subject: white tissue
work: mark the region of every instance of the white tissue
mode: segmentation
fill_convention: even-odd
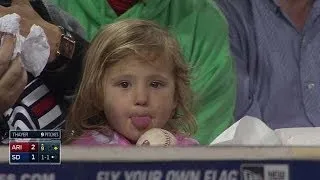
[[[260,120],[256,118],[248,116],[246,116],[238,121],[233,125],[226,130],[215,139],[210,145],[220,144],[227,145],[225,144],[234,145],[282,145],[281,141],[273,130],[271,129]]]
[[[286,128],[278,129],[274,130],[277,135],[281,140],[284,145],[303,146],[319,146],[320,144],[320,127],[301,127],[299,128]]]
[[[20,19],[21,19],[19,15],[15,13],[11,14],[9,14],[4,16],[0,18],[0,24],[1,32],[5,32],[14,34],[18,34],[19,32],[20,23]]]
[[[320,127],[310,127],[290,128],[286,128],[273,130],[267,126],[264,122],[257,118],[245,116],[227,129],[214,140],[210,145],[224,145],[247,146],[272,146],[276,145],[295,146],[320,146]]]
[[[6,15],[0,18],[0,32],[4,32],[12,34],[17,37],[12,59],[14,59],[18,53],[21,53],[22,62],[26,70],[36,77],[40,75],[47,63],[50,53],[50,49],[44,30],[40,26],[34,25],[30,28],[30,32],[26,38],[19,34],[20,26],[20,17],[17,13],[12,14]],[[2,46],[3,39],[1,39],[1,44]]]
[[[39,26],[35,25],[33,25],[30,30],[30,32],[22,45],[22,57],[25,68],[27,71],[32,73],[35,77],[39,75],[43,70],[47,63],[49,55],[50,55],[50,48],[48,44],[46,36],[43,29]]]

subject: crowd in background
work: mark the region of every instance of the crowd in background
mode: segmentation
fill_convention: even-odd
[[[150,55],[151,52],[167,52],[165,47],[175,47],[167,41],[160,41],[161,35],[156,36],[157,28],[152,33],[155,39],[149,37],[151,44],[140,49],[135,46],[148,43],[140,40],[148,36],[143,34],[125,37],[118,33],[115,39],[126,43],[122,44],[108,37],[108,33],[98,36],[99,32],[107,31],[111,35],[117,32],[109,31],[112,26],[119,27],[119,32],[136,33],[133,29],[147,25],[134,26],[126,31],[120,31],[127,26],[115,26],[120,22],[140,20],[142,24],[152,22],[167,31],[176,41],[181,51],[181,58],[188,67],[188,73],[185,89],[190,86],[193,96],[184,96],[185,91],[179,91],[180,84],[175,81],[173,101],[164,102],[162,98],[156,99],[160,87],[169,88],[169,80],[162,84],[152,80],[149,90],[132,79],[144,77],[147,67],[134,71],[138,75],[120,82],[121,91],[131,91],[136,95],[120,94],[118,99],[112,99],[115,103],[125,96],[132,101],[122,101],[128,104],[132,103],[134,108],[143,109],[163,103],[157,110],[172,107],[165,119],[172,119],[175,125],[145,118],[149,113],[138,113],[140,118],[134,126],[141,132],[151,128],[164,128],[170,131],[178,132],[186,127],[189,111],[194,118],[197,129],[194,134],[186,130],[182,131],[203,145],[207,145],[232,124],[246,115],[257,117],[273,128],[318,126],[320,114],[320,69],[318,47],[318,28],[320,0],[267,0],[263,1],[245,0],[82,0],[30,0],[13,0],[11,7],[0,7],[0,17],[14,12],[22,16],[20,33],[25,36],[32,24],[38,24],[45,30],[50,48],[49,62],[39,77],[33,77],[21,65],[19,56],[14,60],[10,61],[15,44],[15,37],[2,32],[2,46],[0,50],[0,112],[3,113],[1,133],[4,139],[8,129],[30,130],[35,129],[66,129],[66,136],[88,138],[92,133],[96,139],[101,132],[88,131],[102,126],[111,128],[127,138],[136,135],[126,133],[125,127],[131,128],[132,124],[123,124],[118,128],[121,118],[111,110],[115,105],[109,102],[109,94],[114,92],[102,84],[110,81],[102,79],[103,74],[113,75],[99,68],[108,69],[118,65],[117,60],[108,66],[109,61],[130,58],[126,64],[136,65],[129,62],[135,57],[150,59],[169,59],[175,62],[173,56]],[[181,78],[183,70],[171,65],[174,80]],[[129,50],[127,54],[117,57],[118,49],[123,46]],[[80,110],[76,103],[89,105]],[[101,87],[101,92],[96,93],[97,88],[85,89],[94,86]],[[155,123],[149,126],[144,125],[149,120]],[[137,138],[129,139],[128,144],[135,142]],[[95,93],[99,98],[91,98],[91,93]],[[184,97],[191,98],[189,105]],[[91,73],[83,75],[91,67]],[[147,100],[142,98],[150,92]],[[98,74],[96,79],[89,74]],[[84,96],[88,96],[89,101],[84,101]],[[98,66],[94,66],[99,62],[106,62]],[[160,67],[152,71],[157,73]],[[98,85],[90,83],[95,80]],[[173,128],[178,124],[179,130]],[[107,137],[109,133],[101,133]],[[160,47],[161,42],[166,44]]]

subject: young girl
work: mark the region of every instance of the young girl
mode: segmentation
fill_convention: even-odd
[[[80,145],[134,145],[143,133],[152,128],[162,128],[171,132],[176,136],[178,145],[191,145],[199,143],[190,137],[196,131],[196,123],[190,109],[192,98],[188,73],[188,68],[183,59],[178,43],[168,32],[152,22],[140,20],[126,20],[111,24],[102,29],[94,39],[87,53],[83,75],[77,96],[67,119],[65,134],[65,143]]]

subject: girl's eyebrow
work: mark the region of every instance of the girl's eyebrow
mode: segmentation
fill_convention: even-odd
[[[111,81],[116,81],[122,79],[131,79],[135,76],[131,74],[120,74],[122,75],[118,75],[111,77]]]
[[[109,77],[111,83],[115,83],[120,81],[123,80],[131,81],[135,79],[136,77],[136,75],[128,72],[129,73],[121,74],[116,74],[113,76]],[[145,80],[150,81],[156,81],[169,82],[170,80],[170,76],[166,74],[160,73],[152,73],[154,74],[150,74],[145,77]]]
[[[149,75],[148,78],[151,79],[160,79],[166,81],[168,81],[169,78],[167,76],[160,74],[151,74],[153,75]]]
[[[111,77],[111,79],[112,81],[122,79],[131,79],[136,76],[132,74],[120,74],[122,75],[118,75]],[[166,76],[161,74],[150,74],[152,75],[148,75],[147,78],[150,79],[158,79],[166,80],[170,79]]]

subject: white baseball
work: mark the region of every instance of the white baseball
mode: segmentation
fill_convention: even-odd
[[[141,135],[136,144],[138,146],[142,146],[146,143],[151,146],[171,146],[176,144],[177,142],[177,140],[173,134],[166,130],[158,128],[154,128],[147,131],[143,134]]]

